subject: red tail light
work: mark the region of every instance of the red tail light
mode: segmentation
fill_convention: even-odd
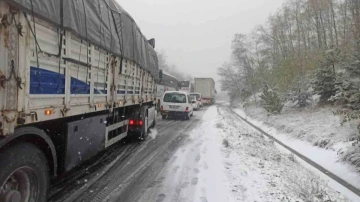
[[[143,125],[143,121],[141,120],[138,121],[134,120],[129,120],[129,125],[132,126],[142,126]]]
[[[135,121],[133,120],[129,120],[129,125],[132,125],[130,126],[134,125]]]
[[[188,112],[189,111],[189,107],[186,107],[185,112]]]

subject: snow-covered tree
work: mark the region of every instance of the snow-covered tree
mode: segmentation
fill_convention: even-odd
[[[263,106],[266,111],[271,114],[280,114],[282,110],[284,105],[283,105],[281,100],[277,93],[269,88],[268,85],[265,85],[263,89],[262,93],[260,96],[262,103]]]
[[[320,64],[320,68],[316,70],[315,76],[315,80],[313,83],[314,92],[320,95],[320,101],[324,102],[328,102],[330,98],[336,94],[336,71],[335,66],[338,65],[339,61],[340,61],[339,57],[340,53],[338,49],[330,49],[325,52],[325,55],[323,60]]]

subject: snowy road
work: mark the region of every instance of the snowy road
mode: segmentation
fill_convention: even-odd
[[[172,120],[158,121],[157,129],[149,140],[142,143],[135,142],[117,145],[83,168],[67,177],[67,182],[59,183],[53,188],[51,201],[76,201],[131,202],[135,201],[146,202],[170,202],[174,201],[189,202],[263,201],[348,201],[345,197],[333,190],[316,174],[301,166],[292,155],[281,152],[272,140],[266,138],[237,117],[225,106],[219,104],[196,112],[191,121],[178,121]]]

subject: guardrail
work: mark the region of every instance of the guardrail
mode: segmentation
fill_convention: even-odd
[[[286,145],[271,135],[264,131],[260,128],[249,121],[245,118],[241,116],[234,111],[229,106],[230,111],[249,125],[254,128],[261,133],[280,145],[291,152],[292,153],[312,166],[326,175],[348,189],[355,194],[360,197],[360,190],[354,186],[350,184],[344,180],[328,170],[300,153]]]

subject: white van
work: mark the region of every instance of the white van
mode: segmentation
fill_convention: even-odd
[[[194,92],[189,94],[191,95],[189,96],[194,96],[196,99],[196,103],[193,105],[196,105],[196,109],[198,109],[203,106],[202,101],[202,97],[201,93]]]
[[[161,102],[161,107],[160,107],[162,118],[164,119],[168,117],[175,117],[189,119],[193,114],[193,107],[190,96],[187,92],[173,91],[166,91],[162,97]]]

